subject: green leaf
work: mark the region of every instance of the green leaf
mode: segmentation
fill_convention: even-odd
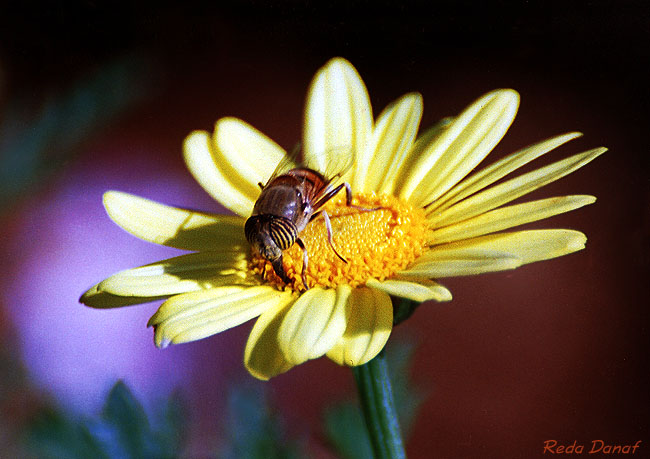
[[[284,432],[282,419],[270,409],[265,390],[261,384],[252,383],[233,386],[228,395],[227,412],[227,442],[218,456],[227,459],[290,459],[303,457],[298,444],[287,439]]]
[[[410,317],[420,305],[421,303],[410,300],[404,298],[397,300],[394,297],[393,301],[394,313],[394,317],[393,324],[397,325]]]
[[[119,381],[112,388],[105,403],[102,416],[102,421],[95,426],[94,433],[99,436],[106,436],[110,443],[107,447],[113,449],[111,456],[116,458],[115,454],[127,455],[123,457],[144,457],[145,452],[149,449],[147,444],[151,436],[149,423],[143,408],[123,382]]]
[[[324,415],[325,433],[327,438],[334,448],[343,459],[373,459],[373,452],[369,437],[360,408],[357,403],[350,403],[341,403],[327,410]]]
[[[26,447],[35,457],[77,459],[94,458],[105,459],[151,458],[162,459],[179,457],[184,437],[183,427],[185,418],[182,402],[176,393],[162,403],[153,417],[149,419],[141,405],[124,383],[120,381],[110,390],[100,417],[91,419],[76,419],[69,414],[51,409],[41,411],[31,424],[26,437]]]
[[[66,416],[53,410],[47,409],[37,414],[28,427],[25,437],[26,450],[36,457],[58,459],[82,459],[90,457],[100,459],[109,458],[95,438],[83,425],[70,419]]]
[[[157,455],[154,457],[176,457],[182,448],[185,437],[185,422],[187,415],[185,408],[185,404],[179,392],[175,392],[160,406],[159,411],[155,417],[155,429],[152,436],[152,444],[157,447]]]

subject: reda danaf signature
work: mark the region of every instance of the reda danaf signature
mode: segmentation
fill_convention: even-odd
[[[616,445],[600,440],[593,440],[588,444],[578,444],[577,440],[570,444],[561,444],[555,440],[544,440],[543,454],[582,454],[586,452],[588,454],[635,454],[642,442],[640,439],[633,444],[620,444]]]

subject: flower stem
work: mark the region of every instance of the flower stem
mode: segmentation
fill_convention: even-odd
[[[375,358],[363,365],[353,368],[354,376],[359,392],[362,409],[368,430],[375,457],[379,459],[406,458],[401,433],[394,402],[389,372],[384,350],[382,350]]]

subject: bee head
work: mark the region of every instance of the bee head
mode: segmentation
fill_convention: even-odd
[[[287,284],[292,282],[285,272],[283,267],[282,258],[282,251],[291,247],[297,238],[297,229],[294,223],[287,218],[266,214],[261,214],[250,217],[245,224],[245,234],[248,241],[258,252],[262,256],[271,263],[276,274]]]
[[[245,224],[245,234],[248,241],[264,258],[273,263],[282,257],[282,249],[277,245],[272,236],[271,220],[264,215],[257,215],[249,218]]]

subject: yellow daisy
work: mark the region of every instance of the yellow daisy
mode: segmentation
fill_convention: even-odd
[[[340,365],[356,366],[368,362],[384,347],[393,327],[392,295],[416,301],[451,301],[451,293],[436,279],[512,269],[525,264],[565,255],[584,248],[586,236],[578,231],[558,229],[501,231],[594,203],[593,195],[562,196],[515,204],[508,203],[576,170],[604,152],[605,148],[594,149],[511,178],[510,173],[581,134],[574,132],[554,137],[516,152],[476,172],[472,172],[502,138],[515,117],[520,96],[513,90],[496,90],[481,97],[458,116],[442,122],[416,137],[422,112],[422,95],[410,92],[387,107],[374,121],[366,87],[352,65],[344,59],[334,58],[318,71],[308,92],[303,135],[304,156],[320,170],[326,171],[337,155],[353,153],[355,160],[342,179],[351,184],[356,205],[381,209],[367,212],[346,205],[342,195],[326,205],[333,231],[333,244],[348,263],[341,262],[327,242],[323,218],[314,219],[300,235],[310,256],[306,276],[311,288],[306,291],[301,281],[302,251],[295,245],[284,252],[284,269],[293,282],[286,286],[246,242],[243,227],[260,192],[259,183],[265,183],[286,152],[272,140],[239,119],[225,118],[218,120],[213,134],[195,130],[184,142],[184,158],[192,174],[211,196],[235,213],[232,217],[170,207],[118,191],[108,191],[103,202],[111,219],[138,238],[194,252],[115,274],[91,288],[80,300],[87,305],[100,308],[123,306],[167,298],[148,323],[155,328],[155,342],[159,347],[201,339],[258,317],[246,345],[244,361],[252,376],[268,379],[306,361],[326,355]]]

